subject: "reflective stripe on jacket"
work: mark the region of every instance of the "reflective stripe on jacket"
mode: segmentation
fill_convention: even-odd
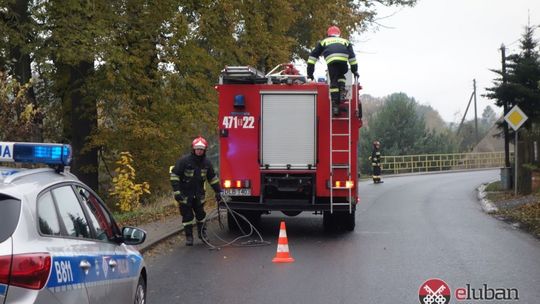
[[[382,158],[381,153],[379,150],[380,149],[373,149],[372,154],[369,158],[372,162],[372,166],[380,166],[380,163]]]
[[[192,153],[179,159],[170,171],[170,181],[175,194],[179,193],[186,197],[203,197],[205,193],[204,181],[208,181],[216,193],[220,192],[221,188],[219,183],[219,179],[215,173],[211,161],[204,156],[199,157]]]
[[[343,61],[348,62],[351,66],[351,72],[357,72],[357,63],[353,49],[351,43],[346,39],[339,37],[327,37],[319,42],[313,51],[311,52],[307,62],[309,66],[310,65],[314,65],[319,57],[322,55],[325,59],[326,63],[328,64],[335,61]]]

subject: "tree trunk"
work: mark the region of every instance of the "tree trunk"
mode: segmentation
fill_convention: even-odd
[[[522,129],[519,135],[518,148],[518,182],[517,189],[519,194],[526,195],[530,194],[532,190],[532,169],[531,165],[535,164],[534,147],[534,139],[528,130]]]
[[[71,169],[79,179],[96,191],[98,188],[98,164],[97,149],[86,146],[92,132],[97,126],[97,112],[96,101],[92,94],[87,94],[86,82],[93,72],[94,67],[92,62],[82,61],[76,66],[64,64],[57,64],[58,70],[58,77],[66,82],[63,87],[67,88],[63,95],[62,99],[63,103],[64,137],[73,146],[73,161]]]
[[[31,66],[32,60],[29,53],[23,49],[23,45],[16,45],[12,44],[9,51],[10,65],[13,73],[19,83],[24,84],[28,83],[31,80],[32,76]],[[9,6],[15,16],[16,20],[7,23],[10,27],[21,35],[23,43],[28,44],[33,40],[30,30],[31,20],[28,10],[29,0],[17,0]],[[37,103],[35,93],[32,86],[30,86],[26,93],[29,102],[38,110],[36,115],[33,118],[33,125],[31,138],[28,140],[35,142],[40,142],[43,140],[42,129],[43,118],[39,111],[39,107]]]
[[[529,144],[527,140],[519,140],[518,143],[518,189],[518,193],[524,195],[531,194],[531,170],[528,168],[522,165],[530,163],[531,156],[529,149],[531,145]]]

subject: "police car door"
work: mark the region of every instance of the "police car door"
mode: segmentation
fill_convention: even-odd
[[[91,303],[133,303],[134,291],[133,286],[138,280],[138,274],[125,273],[124,268],[127,258],[126,254],[119,254],[117,249],[122,247],[116,240],[120,233],[112,218],[96,195],[87,188],[81,185],[75,185],[76,191],[81,199],[83,206],[87,212],[91,228],[94,230],[95,239],[94,243],[101,248],[101,253],[95,258],[94,263],[97,267],[92,275],[97,282],[89,285],[88,294]],[[101,289],[107,290],[106,298],[102,298],[103,293]]]
[[[71,264],[72,268],[76,268],[80,275],[75,277],[79,281],[84,283],[88,295],[89,303],[120,303],[114,297],[114,291],[110,283],[108,275],[109,267],[109,262],[114,252],[114,244],[102,239],[103,238],[98,229],[94,227],[95,218],[80,201],[80,197],[76,193],[78,185],[65,185],[51,190],[51,192],[57,203],[60,215],[65,226],[70,235],[65,239],[68,245],[66,255],[71,255]]]
[[[60,303],[88,303],[86,284],[88,255],[83,255],[77,248],[78,238],[90,237],[89,231],[85,217],[78,200],[69,184],[63,183],[46,190],[39,195],[37,201],[37,213],[39,220],[39,233],[43,237],[43,241],[48,243],[47,249],[51,254],[51,272],[46,287]],[[40,302],[52,301],[40,298]]]

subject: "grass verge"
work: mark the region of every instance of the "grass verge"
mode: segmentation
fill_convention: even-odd
[[[532,233],[532,234],[538,238],[540,238],[540,204],[538,201],[533,203],[528,203],[524,205],[511,209],[499,210],[496,214],[504,218],[513,222],[518,222],[521,228]]]
[[[500,181],[499,181],[488,184],[485,190],[487,199],[497,206],[499,210],[493,214],[506,221],[514,223],[518,223],[520,228],[533,234],[535,237],[540,238],[540,193],[525,196],[521,195],[515,196],[512,191],[514,190],[506,191],[502,189]]]
[[[156,203],[138,208],[139,209],[128,212],[120,213],[115,213],[113,214],[119,226],[136,226],[144,224],[149,222],[158,221],[166,218],[172,216],[179,216],[179,211],[175,204],[172,202],[168,204],[160,204]]]
[[[179,209],[173,199],[169,198],[164,198],[156,202],[145,206],[142,206],[135,210],[128,212],[121,213],[117,212],[113,212],[113,215],[117,223],[120,227],[127,226],[139,226],[150,222],[159,221],[171,217],[180,217]],[[215,199],[211,196],[207,195],[207,199],[205,203],[205,209],[207,213],[216,207]]]

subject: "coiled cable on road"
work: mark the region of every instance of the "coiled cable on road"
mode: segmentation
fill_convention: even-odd
[[[212,231],[213,234],[222,244],[212,244],[208,239],[207,219],[204,221],[202,229],[207,231],[206,238],[203,233],[202,241],[208,246],[210,250],[219,250],[224,247],[230,246],[235,247],[254,247],[270,245],[270,242],[264,240],[261,234],[255,226],[243,215],[230,208],[228,204],[231,198],[221,193],[221,200],[217,204],[217,208],[212,211],[206,218],[212,218],[217,215],[220,229],[225,229],[221,217],[221,210],[230,213],[241,233],[241,235],[230,241],[228,241],[219,236],[216,232]],[[249,231],[246,231],[242,228],[241,221],[247,223],[249,227]],[[255,234],[259,237],[256,239],[247,239]]]

